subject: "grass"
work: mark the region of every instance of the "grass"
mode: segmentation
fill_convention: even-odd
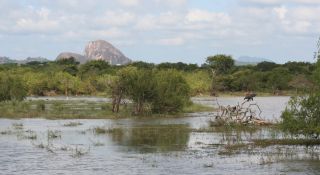
[[[12,127],[17,130],[22,130],[23,128],[23,124],[21,123],[12,123]]]
[[[47,136],[50,140],[51,139],[61,138],[61,131],[56,131],[48,130],[47,132]]]
[[[212,111],[216,110],[212,107],[203,105],[202,104],[192,103],[192,104],[186,107],[181,111],[184,113],[189,113],[200,112],[205,112]]]
[[[93,130],[94,133],[97,134],[102,134],[113,133],[117,131],[118,130],[120,130],[120,128],[109,128],[99,127],[95,127]]]
[[[70,122],[65,124],[62,126],[69,127],[74,127],[82,125],[82,123],[78,122]]]
[[[254,146],[265,147],[277,145],[285,145],[292,146],[296,145],[297,146],[313,146],[320,145],[320,139],[257,139],[252,141]]]
[[[290,91],[286,90],[288,91],[281,91],[279,95],[272,93],[274,92],[266,92],[260,91],[262,92],[257,92],[255,93],[259,95],[258,96],[262,97],[277,96],[290,96],[297,95],[297,92],[292,90]],[[235,97],[242,96],[242,97],[248,92],[243,92],[239,91],[241,92],[218,92],[218,96],[223,97]]]
[[[19,102],[15,101],[3,102],[0,103],[0,118],[9,118],[13,119],[28,118],[35,118],[58,119],[115,119],[119,118],[142,117],[174,117],[183,116],[184,113],[198,112],[209,111],[213,111],[212,107],[208,107],[203,105],[197,104],[192,104],[184,108],[182,112],[177,114],[147,114],[140,116],[135,116],[132,114],[133,108],[132,103],[125,106],[120,106],[120,113],[113,113],[111,110],[113,106],[109,103],[96,102],[80,101],[60,101],[25,101]],[[64,125],[67,127],[74,127],[80,125],[79,123],[69,123]]]

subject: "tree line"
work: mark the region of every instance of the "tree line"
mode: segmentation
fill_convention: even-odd
[[[144,62],[134,62],[128,65],[120,66],[113,66],[102,60],[96,60],[90,61],[84,64],[80,64],[73,58],[42,63],[38,62],[32,62],[25,64],[4,64],[0,65],[0,101],[15,100],[21,100],[26,96],[81,95],[100,95],[112,97],[113,101],[113,111],[117,112],[122,98],[130,99],[135,102],[135,113],[140,113],[144,110],[147,109],[153,112],[175,112],[180,110],[189,100],[189,96],[202,95],[217,95],[222,92],[242,92],[246,91],[269,92],[276,94],[286,91],[304,92],[314,88],[316,83],[313,78],[316,73],[316,64],[301,62],[289,62],[285,64],[278,64],[271,62],[263,62],[256,65],[236,66],[233,57],[226,55],[217,55],[213,56],[209,56],[201,66],[194,64],[188,64],[180,62],[176,63],[166,63],[156,64]]]

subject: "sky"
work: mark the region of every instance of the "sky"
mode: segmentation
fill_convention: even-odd
[[[42,56],[54,60],[59,53],[66,51],[83,54],[85,45],[90,41],[100,39],[108,41],[121,50],[125,55],[133,60],[138,60],[155,63],[168,62],[204,63],[207,56],[218,54],[232,55],[235,59],[241,56],[249,56],[266,58],[279,63],[290,61],[314,61],[313,57],[320,34],[320,0],[0,0],[0,56],[7,56],[14,59],[23,59],[27,57],[35,57]]]

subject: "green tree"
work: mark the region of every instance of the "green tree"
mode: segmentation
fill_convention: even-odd
[[[27,91],[23,82],[19,77],[13,75],[3,74],[5,73],[0,73],[0,101],[21,100],[23,100],[27,95]]]
[[[268,85],[270,90],[271,88],[274,93],[279,90],[283,90],[288,89],[290,80],[292,79],[292,76],[288,70],[288,69],[280,67],[278,68],[276,68],[270,72],[269,71],[268,78]]]
[[[165,71],[159,71],[155,73],[155,85],[154,89],[155,91],[155,95],[152,101],[152,109],[154,112],[161,113],[173,113],[177,112],[182,111],[183,107],[189,103],[190,101],[190,88],[186,81],[183,77],[178,71],[174,70],[169,70]]]
[[[258,71],[271,71],[275,68],[280,66],[279,65],[273,62],[264,61],[259,63],[258,63],[256,67]]]
[[[75,92],[77,87],[77,78],[65,72],[59,72],[55,75],[55,79],[57,83],[57,89],[58,87],[59,91],[64,92],[64,95],[67,96],[72,92]]]
[[[227,55],[223,55],[219,54],[221,55],[209,56],[206,61],[214,70],[215,70],[217,74],[225,74],[229,72],[234,66],[234,61],[232,57]]]
[[[144,107],[145,103],[150,103],[155,94],[154,93],[154,84],[153,73],[151,70],[139,69],[138,69],[134,67],[127,67],[125,68],[120,70],[118,74],[119,77],[121,82],[124,86],[126,89],[125,88],[125,93],[129,98],[129,99],[133,100],[135,106],[134,109],[134,114],[138,115],[144,113]]]
[[[296,135],[304,135],[308,137],[319,138],[320,132],[320,114],[320,94],[318,91],[317,93],[313,93],[307,96],[297,97],[292,98],[289,103],[289,105],[286,109],[282,114],[281,118],[282,118],[281,126],[284,131],[286,131]]]
[[[82,79],[94,76],[102,75],[111,72],[111,65],[107,62],[103,60],[92,60],[80,66],[79,71],[78,73],[80,78]]]

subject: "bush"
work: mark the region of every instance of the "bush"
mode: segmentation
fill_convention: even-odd
[[[18,77],[13,75],[1,74],[0,75],[0,101],[7,101],[16,100],[20,101],[24,99],[27,95],[27,92],[22,80]]]
[[[296,97],[292,98],[289,102],[289,106],[286,109],[282,114],[281,118],[282,118],[281,126],[284,131],[297,135],[303,135],[308,137],[319,138],[320,132],[320,93],[318,92],[316,93],[311,94],[308,96],[300,97]]]
[[[152,101],[152,111],[160,113],[171,113],[180,112],[186,104],[188,104],[190,100],[189,101],[190,97],[189,95],[190,93],[190,89],[186,81],[178,71],[174,70],[170,70],[166,71],[160,71],[156,73],[155,78],[156,82],[155,89],[155,94],[156,94]]]
[[[168,113],[172,113],[181,111],[185,105],[189,102],[190,95],[190,90],[189,86],[186,81],[178,71],[174,70],[156,70],[138,69],[134,67],[126,67],[118,72],[118,78],[115,79],[120,86],[121,84],[121,93],[128,98],[133,101],[134,105],[134,114],[147,114],[144,112]],[[116,91],[118,86],[110,87]],[[114,99],[118,95],[113,95]]]

